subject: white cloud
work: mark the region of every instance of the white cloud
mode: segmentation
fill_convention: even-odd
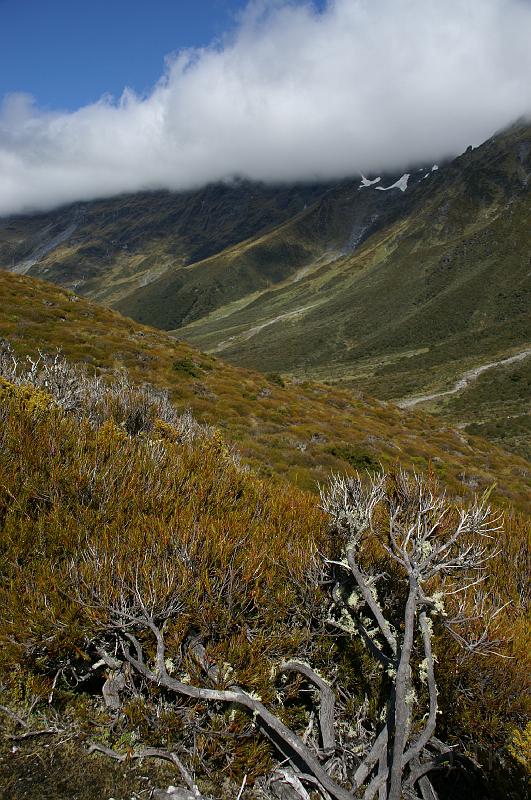
[[[139,97],[127,90],[116,103],[110,97],[70,113],[40,111],[26,95],[7,96],[0,114],[0,214],[52,207],[59,204],[148,188],[182,189],[237,175],[269,181],[339,177],[407,166],[410,162],[431,161],[460,152],[469,144],[478,144],[496,130],[531,110],[531,1],[519,0],[335,0],[320,14],[308,2],[266,0],[250,3],[235,32],[220,46],[177,54],[149,96]]]

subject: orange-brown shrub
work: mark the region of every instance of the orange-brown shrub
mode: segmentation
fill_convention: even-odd
[[[7,685],[24,674],[46,692],[61,669],[90,667],[95,645],[109,620],[108,607],[120,605],[137,588],[157,612],[173,602],[175,610],[164,631],[169,653],[180,669],[197,678],[197,665],[178,656],[187,637],[200,636],[213,663],[231,666],[230,678],[279,708],[270,667],[283,658],[301,656],[345,687],[353,709],[366,695],[370,701],[379,692],[379,678],[365,670],[363,649],[326,637],[322,624],[327,596],[317,582],[319,554],[331,551],[326,521],[314,496],[285,485],[262,480],[239,466],[219,433],[176,418],[171,422],[153,415],[146,393],[129,388],[128,415],[139,402],[150,424],[135,428],[124,424],[124,405],[110,395],[88,419],[81,408],[65,412],[43,388],[4,381],[0,381],[0,588],[0,677]],[[515,731],[524,730],[528,632],[524,621],[527,603],[525,517],[509,515],[501,539],[502,551],[492,564],[490,586],[511,603],[497,622],[510,659],[462,659],[451,646],[440,654],[439,681],[447,738],[484,747],[510,746]],[[259,772],[267,759],[263,744],[250,748],[234,744],[239,760],[231,768],[231,776],[240,774],[238,765]],[[150,733],[155,743],[181,728],[172,716]],[[289,704],[279,713],[297,728],[305,718],[302,708]],[[204,747],[209,759],[219,758],[219,746],[205,733]],[[252,737],[247,721],[236,720],[234,730]],[[198,703],[191,709],[203,713]]]
[[[309,589],[305,577],[319,547],[326,547],[324,519],[311,496],[292,489],[271,486],[239,468],[219,435],[206,432],[187,443],[168,435],[170,424],[154,424],[152,433],[131,436],[110,417],[98,427],[62,412],[42,390],[2,383],[0,387],[0,505],[2,576],[0,591],[4,622],[0,631],[3,669],[20,662],[50,674],[68,659],[83,658],[84,647],[105,620],[105,608],[136,585],[159,606],[171,596],[179,599],[179,610],[168,637],[175,649],[190,632],[199,633],[218,659],[230,660],[236,671],[258,685],[269,673],[269,659],[298,650],[305,620],[310,616],[318,591]]]

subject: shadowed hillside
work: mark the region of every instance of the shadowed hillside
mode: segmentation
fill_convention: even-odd
[[[43,214],[10,217],[0,220],[0,267],[50,280],[94,299],[112,304],[138,287],[146,286],[170,267],[180,267],[209,256],[231,245],[277,225],[300,211],[325,191],[326,187],[309,185],[271,187],[241,181],[230,184],[213,185],[194,191],[179,193],[160,192],[142,193],[69,206]]]

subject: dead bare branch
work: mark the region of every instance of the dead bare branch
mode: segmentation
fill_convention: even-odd
[[[334,754],[336,749],[334,719],[335,699],[335,695],[329,684],[308,665],[298,661],[292,661],[282,664],[278,669],[278,674],[285,674],[291,672],[295,672],[300,674],[307,678],[319,691],[320,696],[319,713],[319,720],[322,744],[322,752],[323,756],[328,757]]]

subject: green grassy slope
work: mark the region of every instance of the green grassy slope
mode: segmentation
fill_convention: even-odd
[[[358,180],[341,182],[298,214],[272,230],[238,243],[206,259],[188,266],[174,265],[145,287],[140,287],[114,304],[117,309],[142,322],[166,329],[179,328],[196,320],[201,323],[211,315],[215,318],[220,313],[230,319],[243,308],[250,310],[251,317],[263,298],[267,301],[269,290],[276,292],[286,287],[297,298],[300,282],[327,264],[352,252],[372,231],[382,228],[401,213],[407,204],[401,191],[385,192],[361,190]]]
[[[393,405],[364,398],[353,392],[312,382],[288,381],[284,384],[278,377],[242,369],[200,352],[164,332],[143,326],[113,311],[91,303],[48,283],[0,271],[0,336],[7,338],[20,353],[34,353],[39,347],[51,352],[59,346],[70,360],[85,362],[103,371],[125,368],[135,382],[146,382],[168,390],[180,409],[191,408],[198,420],[220,426],[225,436],[262,475],[280,476],[301,487],[315,490],[317,481],[323,482],[331,471],[371,468],[400,462],[406,467],[424,470],[431,468],[441,477],[453,495],[464,496],[496,483],[498,499],[529,508],[529,463],[479,438],[471,437],[422,412],[401,410]]]
[[[447,420],[460,420],[460,426],[471,433],[483,436],[531,459],[531,419],[527,409],[531,395],[531,357],[522,362],[500,367],[480,376],[477,381],[458,394],[441,400],[433,409]]]
[[[381,398],[399,398],[448,388],[467,369],[522,351],[530,341],[529,267],[531,260],[531,196],[528,183],[531,175],[531,128],[518,126],[446,166],[413,188],[395,220],[369,237],[353,254],[319,265],[296,283],[279,286],[234,307],[227,306],[180,329],[178,334],[201,347],[242,365],[340,381],[363,389]],[[494,420],[497,401],[493,393],[491,415]],[[512,443],[509,424],[505,440]]]

